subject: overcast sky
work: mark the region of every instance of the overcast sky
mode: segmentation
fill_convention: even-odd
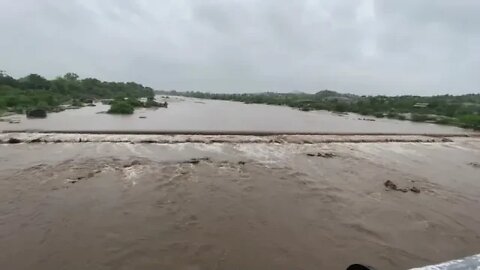
[[[480,92],[480,0],[215,0],[0,0],[0,68],[15,77],[36,73],[51,78],[70,71],[78,73],[82,77],[96,77],[103,80],[136,81],[157,89],[195,90],[221,92],[298,91],[312,92],[325,89],[362,94],[430,94]]]

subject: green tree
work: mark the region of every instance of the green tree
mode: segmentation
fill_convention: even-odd
[[[68,82],[63,78],[59,77],[57,78],[51,82],[52,91],[54,91],[63,94],[67,94],[68,92]]]
[[[7,108],[6,102],[4,98],[0,97],[0,111],[1,111]]]
[[[13,87],[17,87],[19,82],[12,77],[8,75],[5,71],[1,70],[0,71],[0,85],[7,85]]]
[[[480,130],[480,115],[467,115],[459,118],[459,120],[462,125],[463,126],[467,128],[471,128],[476,130]]]
[[[39,101],[36,106],[37,109],[48,110],[50,106],[46,103],[48,102],[43,101]]]
[[[6,96],[5,103],[7,107],[17,107],[20,103],[19,97],[17,96],[8,96],[7,98]]]
[[[79,77],[76,73],[68,72],[70,73],[66,73],[63,77],[65,80],[72,81],[77,81]]]
[[[109,109],[108,113],[113,114],[133,114],[134,112],[134,108],[128,101],[122,100],[115,100],[111,105],[110,109]]]
[[[21,79],[20,80],[20,84],[23,89],[49,89],[50,87],[50,83],[48,80],[41,76],[37,74],[31,74]]]

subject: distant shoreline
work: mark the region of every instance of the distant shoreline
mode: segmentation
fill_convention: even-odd
[[[242,102],[246,104],[260,104],[286,106],[304,111],[311,111],[322,110],[339,113],[356,113],[364,116],[421,122],[460,127],[467,129],[480,130],[480,94],[431,96],[362,96],[340,93],[328,90],[324,90],[314,94],[300,93],[276,93],[272,92],[258,93],[239,93],[223,94],[200,92],[154,91],[158,95],[165,95],[189,97],[204,99]]]

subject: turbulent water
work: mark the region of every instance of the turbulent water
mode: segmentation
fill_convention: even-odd
[[[251,104],[244,104],[236,102],[204,100],[171,97],[169,101],[169,109],[137,109],[134,115],[126,116],[113,115],[98,113],[107,111],[109,107],[101,104],[94,107],[86,107],[76,110],[69,110],[62,112],[49,114],[47,119],[27,119],[23,116],[9,117],[21,120],[19,124],[12,124],[5,122],[0,122],[0,130],[23,129],[69,130],[129,130],[180,131],[254,131],[291,132],[337,132],[370,133],[374,132],[391,133],[462,133],[467,132],[459,128],[423,123],[417,123],[387,119],[378,119],[374,121],[358,120],[366,117],[352,114],[342,116],[334,113],[323,111],[304,112],[287,107]],[[140,116],[147,117],[141,120]]]
[[[480,171],[480,143],[476,138],[454,138],[452,142],[416,143],[320,143],[310,144],[263,142],[148,144],[134,143],[68,143],[0,144],[0,264],[2,269],[253,269],[343,269],[351,263],[366,263],[381,269],[406,269],[476,254],[480,249],[479,179]],[[387,180],[395,184],[397,190],[384,187]]]
[[[387,133],[463,133],[468,131],[453,127],[384,119],[366,121],[353,114],[341,116],[327,112],[303,112],[286,107],[242,104],[234,102],[171,98],[169,108],[153,110],[141,109],[129,117],[99,113],[109,108],[103,105],[49,114],[47,119],[33,120],[18,116],[20,124],[0,123],[0,130],[22,129],[71,130],[72,134],[44,133],[0,133],[0,269],[81,269],[103,270],[116,269],[260,269],[344,269],[351,263],[365,263],[381,269],[406,269],[472,255],[480,251],[480,181],[480,139],[473,134],[469,137],[414,135],[313,135],[271,134],[267,136],[237,135],[163,134],[75,134],[74,130],[159,131],[225,131]]]

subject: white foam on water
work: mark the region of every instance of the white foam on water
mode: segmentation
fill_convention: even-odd
[[[276,145],[254,144],[239,144],[234,146],[234,148],[242,153],[246,157],[257,161],[263,163],[275,163],[286,160],[289,154],[291,154],[290,151],[284,151],[287,149],[274,146]]]
[[[454,260],[443,263],[437,265],[427,266],[424,267],[411,269],[412,270],[480,270],[480,254],[472,256],[461,259],[455,260]]]

